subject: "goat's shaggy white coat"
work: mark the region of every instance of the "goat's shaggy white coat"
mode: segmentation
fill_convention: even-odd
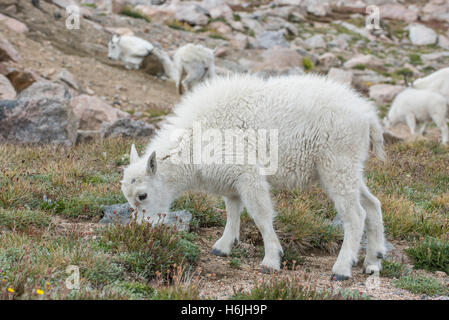
[[[175,52],[174,59],[174,66],[173,79],[175,80],[178,91],[181,95],[184,92],[192,90],[194,86],[201,82],[216,76],[214,63],[215,59],[214,55],[214,51],[201,45],[198,45],[190,43],[181,47]]]
[[[108,44],[108,58],[111,59],[116,60],[120,59],[125,65],[126,69],[139,69],[140,66],[143,60],[147,55],[151,53],[154,48],[152,44],[145,40],[131,35],[121,35],[123,36],[114,35]]]
[[[385,123],[386,127],[391,127],[398,123],[406,123],[410,130],[411,134],[415,135],[416,125],[418,121],[424,123],[420,129],[420,134],[423,134],[429,122],[433,121],[441,131],[442,143],[447,144],[449,136],[448,129],[446,122],[447,112],[447,99],[442,95],[437,92],[423,89],[407,88],[396,96],[387,115]]]
[[[449,99],[449,66],[448,68],[444,68],[437,71],[423,78],[418,79],[413,82],[413,87],[417,89],[426,89],[434,91],[439,93]]]
[[[369,192],[363,177],[363,168],[372,142],[374,152],[379,158],[384,158],[382,130],[374,107],[347,86],[319,76],[292,76],[264,79],[248,75],[236,75],[228,78],[217,78],[199,86],[184,97],[140,158],[133,145],[130,158],[130,165],[125,169],[122,190],[129,202],[137,211],[139,220],[157,221],[157,213],[168,212],[173,200],[187,190],[199,190],[223,196],[226,204],[227,221],[223,236],[214,244],[212,254],[229,255],[233,243],[239,239],[240,214],[244,206],[254,220],[263,237],[265,249],[265,256],[262,262],[263,269],[279,269],[282,248],[273,228],[274,211],[270,195],[270,189],[287,189],[304,188],[315,182],[319,182],[334,203],[336,209],[343,219],[345,232],[343,244],[337,260],[332,270],[338,280],[351,277],[351,267],[356,262],[365,223],[368,237],[368,243],[364,266],[366,272],[371,273],[381,270],[381,258],[385,253],[384,234],[380,201]],[[174,163],[171,158],[175,150],[191,150],[190,143],[183,143],[192,137],[194,123],[200,123],[203,130],[211,128],[221,131],[228,129],[278,129],[278,169],[274,175],[261,175],[258,165]],[[221,141],[214,141],[219,150],[226,150]],[[257,145],[248,143],[249,148],[258,149]]]

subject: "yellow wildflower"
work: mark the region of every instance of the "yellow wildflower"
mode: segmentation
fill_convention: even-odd
[[[13,288],[9,288],[6,290],[10,293],[14,293],[15,292]]]
[[[45,292],[42,291],[44,290],[38,289],[36,290],[36,294],[41,295]]]

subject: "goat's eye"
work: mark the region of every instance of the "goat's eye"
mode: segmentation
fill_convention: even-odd
[[[141,202],[142,201],[146,199],[147,197],[147,193],[146,193],[139,195],[138,198]]]

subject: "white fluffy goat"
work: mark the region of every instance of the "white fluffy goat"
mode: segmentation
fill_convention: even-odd
[[[147,220],[157,224],[159,213],[169,212],[172,201],[188,190],[209,192],[224,197],[227,213],[227,221],[223,236],[214,244],[212,254],[230,255],[232,245],[239,240],[240,214],[244,206],[261,232],[265,248],[265,256],[262,262],[263,270],[280,270],[280,257],[283,251],[273,227],[274,210],[269,190],[304,188],[315,182],[320,183],[344,221],[344,241],[336,262],[333,267],[333,279],[344,280],[351,276],[351,268],[356,262],[365,223],[368,237],[367,252],[364,263],[364,272],[371,273],[381,270],[381,260],[386,251],[384,243],[384,231],[380,201],[369,191],[364,181],[363,170],[372,143],[374,153],[380,158],[384,157],[382,128],[373,105],[346,86],[320,76],[289,76],[264,79],[249,75],[235,75],[227,78],[218,77],[197,87],[184,97],[140,158],[133,144],[131,149],[130,164],[124,171],[122,191],[136,213],[138,221]],[[267,162],[267,149],[271,153]]]
[[[196,45],[190,43],[179,48],[174,55],[174,69],[173,80],[175,80],[179,94],[183,94],[184,92],[191,91],[193,87],[205,80],[215,77],[214,51],[201,45]]]
[[[407,88],[396,96],[387,115],[385,122],[385,125],[388,129],[398,123],[406,123],[410,130],[411,134],[415,135],[416,126],[417,122],[422,122],[423,124],[419,131],[422,135],[424,132],[429,122],[433,120],[441,132],[442,139],[442,143],[445,144],[448,142],[448,128],[446,123],[447,111],[447,99],[437,92],[429,90],[411,88]]]
[[[151,53],[154,48],[152,44],[147,41],[132,35],[113,35],[112,39],[108,42],[108,58],[111,59],[116,60],[120,59],[125,65],[126,69],[139,69],[140,66],[143,60],[147,55]]]
[[[449,99],[449,67],[447,68],[441,69],[423,78],[418,79],[414,81],[412,86],[417,89],[426,89],[434,91],[439,93]]]

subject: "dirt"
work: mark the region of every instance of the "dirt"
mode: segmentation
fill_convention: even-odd
[[[417,140],[432,141],[436,141],[441,140],[441,134],[440,130],[433,125],[427,127],[426,132],[423,134],[416,133],[415,135],[411,134],[409,129],[407,125],[403,124],[398,124],[393,127],[390,131],[397,136],[407,142],[411,142]],[[417,130],[420,128],[418,125]]]
[[[19,53],[22,59],[19,63],[23,68],[34,71],[50,80],[63,68],[71,72],[85,91],[102,97],[106,102],[132,114],[143,120],[155,121],[149,117],[156,111],[167,113],[179,99],[174,83],[170,81],[162,80],[138,70],[127,70],[118,62],[107,61],[107,43],[110,37],[108,33],[95,29],[88,20],[83,20],[80,30],[68,30],[62,25],[63,21],[42,22],[53,18],[50,14],[46,15],[32,6],[30,2],[20,1],[22,10],[14,17],[26,23],[31,31],[25,35],[15,33],[0,23],[0,31],[13,45]],[[58,9],[54,6],[44,4],[44,7],[49,13]]]
[[[240,291],[249,291],[257,281],[268,280],[272,276],[260,272],[260,264],[262,257],[257,247],[243,239],[238,246],[244,248],[248,256],[239,258],[240,264],[239,268],[231,267],[229,257],[219,257],[209,253],[214,243],[221,235],[223,230],[219,228],[207,228],[199,231],[199,239],[197,243],[201,249],[201,254],[199,263],[202,273],[200,284],[201,295],[210,299],[226,299]],[[330,281],[332,267],[338,255],[309,253],[303,256],[304,262],[293,270],[283,270],[281,275],[289,277],[307,274],[307,284],[318,289],[341,289],[352,290],[368,296],[372,299],[393,300],[418,300],[423,299],[422,295],[410,293],[409,291],[395,287],[392,283],[392,279],[385,277],[376,278],[362,273],[363,255],[359,259],[359,263],[352,269],[353,275],[351,279],[340,282]],[[405,242],[391,241],[396,249],[389,254],[389,258],[405,264],[410,269],[414,268],[404,251],[408,246]],[[449,276],[443,273],[438,273],[438,279],[443,283],[449,283]],[[417,271],[413,270],[413,274],[423,274],[435,277],[435,275],[421,270]],[[431,297],[424,297],[431,300]]]

